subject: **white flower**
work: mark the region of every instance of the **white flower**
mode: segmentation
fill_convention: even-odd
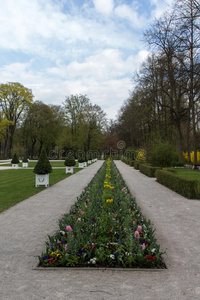
[[[90,259],[91,260],[87,263],[92,264],[96,264],[96,260],[97,260],[95,256],[94,258]]]
[[[115,256],[112,254],[111,254],[108,256],[112,259],[115,259]]]
[[[150,251],[153,253],[155,253],[156,249],[154,248]]]

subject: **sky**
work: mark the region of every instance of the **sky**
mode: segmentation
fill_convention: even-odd
[[[77,94],[87,95],[93,105],[97,104],[103,109],[109,119],[116,119],[120,108],[129,96],[134,87],[133,79],[135,72],[139,70],[141,64],[147,57],[150,50],[143,40],[143,32],[148,29],[155,19],[160,17],[169,7],[173,0],[30,0],[0,0],[0,83],[17,82],[32,90],[34,101],[39,100],[46,104],[63,105],[66,98]]]

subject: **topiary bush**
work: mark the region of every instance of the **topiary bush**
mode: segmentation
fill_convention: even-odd
[[[44,174],[48,174],[52,172],[52,167],[47,156],[45,149],[43,148],[40,155],[39,159],[33,171],[35,174],[39,174],[43,175]]]
[[[175,149],[167,142],[160,142],[160,141],[155,145],[154,145],[148,155],[148,162],[154,166],[159,167],[167,167],[174,166],[178,164],[179,158],[177,153]]]
[[[76,162],[74,157],[66,157],[65,162],[64,160],[64,165],[67,166],[71,167],[76,165]]]
[[[27,163],[28,161],[28,160],[27,156],[24,156],[22,160],[22,162]]]
[[[17,153],[15,153],[11,161],[12,164],[19,164],[19,160],[16,154]]]

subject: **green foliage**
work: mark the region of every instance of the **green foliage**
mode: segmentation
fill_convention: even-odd
[[[46,149],[51,149],[55,147],[56,140],[58,136],[63,133],[64,116],[64,112],[62,110],[59,106],[52,106],[44,104],[42,101],[35,101],[29,109],[26,114],[24,120],[22,128],[23,138],[26,137],[27,150],[30,157],[33,157],[35,153],[40,153],[40,149],[43,145]]]
[[[27,156],[24,156],[22,160],[22,162],[27,163],[28,161],[28,160]]]
[[[124,156],[121,157],[122,162],[127,163],[125,164],[129,164],[129,158],[128,158]]]
[[[84,157],[80,157],[79,159],[78,157],[78,162],[81,163],[86,162],[86,158]]]
[[[77,149],[81,149],[87,151],[91,149],[99,149],[103,141],[104,137],[104,132],[106,125],[106,115],[101,108],[97,105],[92,105],[90,101],[86,95],[72,95],[66,98],[65,102],[65,106],[66,118],[67,124],[71,130],[70,137],[73,150]]]
[[[158,143],[153,146],[148,156],[148,160],[153,166],[162,167],[167,167],[172,166],[177,164],[179,159],[178,155],[175,149],[167,142],[163,142],[159,141]]]
[[[149,177],[156,177],[156,171],[160,168],[158,167],[153,167],[149,165],[145,164],[140,164],[139,167],[140,172],[148,176]]]
[[[6,119],[1,119],[1,116],[0,118],[0,142],[3,142],[5,140],[6,136],[6,130],[8,130],[9,126],[14,125],[14,123],[13,122]]]
[[[129,160],[129,165],[132,167],[134,167],[134,160]]]
[[[3,125],[8,126],[6,135],[5,136],[5,154],[4,154],[6,158],[10,155],[11,147],[12,149],[13,138],[16,126],[19,119],[22,113],[32,104],[33,100],[33,95],[31,90],[25,87],[19,83],[13,82],[9,82],[11,83],[4,84],[0,84],[0,108],[2,117],[8,121],[10,122]]]
[[[139,169],[141,162],[135,161],[134,162],[134,167],[136,170],[140,170]]]
[[[11,161],[12,164],[19,164],[19,160],[16,154],[17,153],[15,153]]]
[[[47,174],[52,172],[52,168],[46,153],[45,149],[43,148],[40,155],[39,159],[35,167],[33,172],[37,174]]]
[[[66,157],[64,164],[66,166],[70,166],[68,167],[72,166],[75,166],[76,165],[76,161],[75,161],[74,157]]]
[[[200,194],[198,191],[198,182],[195,180],[193,180],[185,178],[179,176],[174,173],[170,172],[166,170],[158,170],[156,174],[156,175],[158,182],[169,188],[183,196],[189,199],[196,199],[196,198],[200,199]]]

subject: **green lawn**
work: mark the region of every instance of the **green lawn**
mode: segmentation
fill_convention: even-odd
[[[199,170],[195,170],[187,168],[181,168],[179,169],[175,169],[176,174],[182,177],[193,180],[197,180],[200,181],[200,172]]]
[[[33,195],[45,189],[45,187],[35,187],[35,175],[31,169],[21,169],[15,170],[11,169],[9,170],[1,170],[0,173],[0,212],[1,212]],[[49,176],[50,186],[72,175],[70,174],[65,174],[65,169],[54,169],[52,173]],[[82,169],[75,168],[73,173],[77,172]]]
[[[52,167],[65,167],[64,162],[65,161],[54,161],[52,162],[50,161]],[[34,162],[32,161],[28,163],[28,166],[31,167],[35,167],[35,166],[37,162],[37,161]],[[2,164],[1,166],[12,166],[12,164],[10,163],[6,164]],[[22,163],[21,164],[20,162],[19,167],[22,167]],[[78,166],[78,162],[76,162],[76,166]]]

